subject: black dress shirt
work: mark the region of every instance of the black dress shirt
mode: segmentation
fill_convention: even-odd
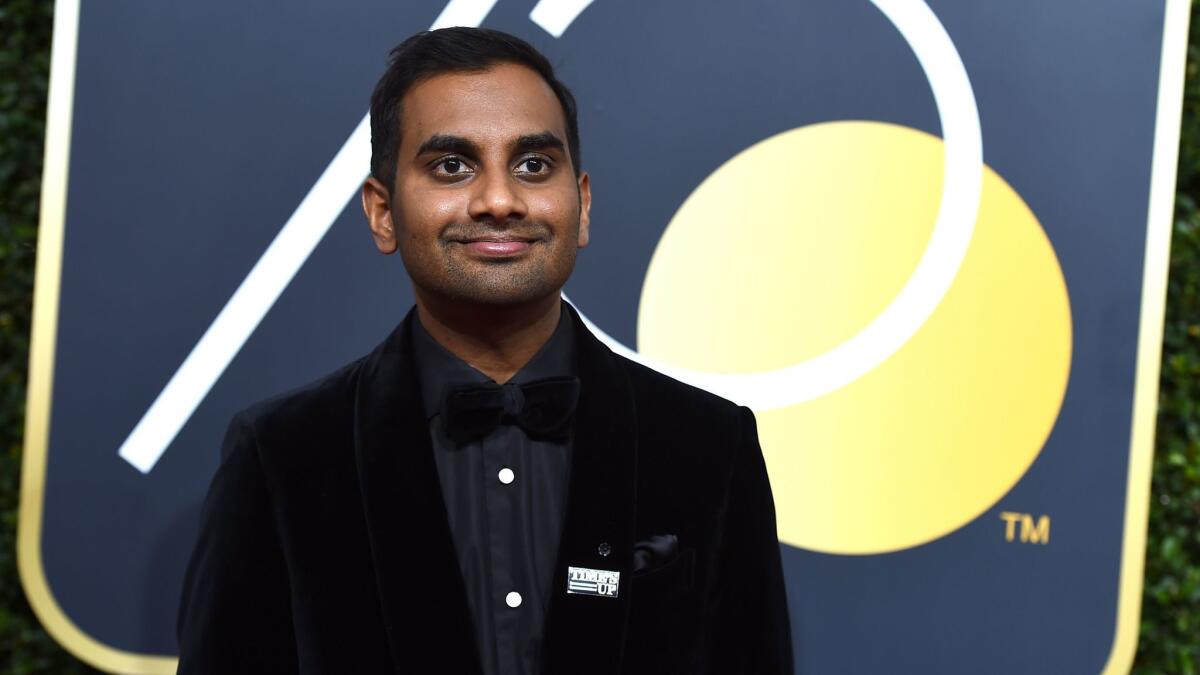
[[[441,410],[446,389],[457,385],[484,384],[492,380],[439,345],[417,320],[413,326],[415,356],[437,469],[473,621],[484,675],[534,675],[539,672],[544,623],[565,512],[572,443],[532,439],[518,425],[503,423],[480,439],[458,444],[447,435]],[[542,378],[575,374],[573,325],[564,306],[559,323],[549,340],[510,381],[518,384]]]

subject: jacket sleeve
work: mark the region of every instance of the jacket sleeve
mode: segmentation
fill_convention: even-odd
[[[727,496],[715,596],[716,624],[711,645],[714,651],[709,660],[713,673],[757,675],[792,674],[794,669],[790,625],[772,493],[752,411],[742,406],[739,411],[739,444]]]
[[[251,425],[239,415],[231,423],[222,448],[222,461],[215,475],[202,508],[199,536],[186,570],[177,624],[180,652],[178,675],[229,673],[293,673],[297,671],[296,645],[293,634],[289,582],[273,510]]]

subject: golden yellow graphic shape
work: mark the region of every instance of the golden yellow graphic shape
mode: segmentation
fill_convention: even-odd
[[[1018,194],[986,166],[976,231],[954,284],[926,324],[888,360],[856,381],[819,399],[756,414],[774,493],[781,541],[812,550],[846,554],[880,553],[919,545],[956,530],[988,509],[1018,481],[1038,455],[1056,419],[1066,389],[1071,353],[1071,318],[1066,287],[1056,256],[1038,221]],[[697,370],[734,373],[778,369],[820,354],[856,333],[894,298],[919,261],[935,221],[943,172],[942,140],[923,132],[878,122],[837,122],[798,128],[760,142],[728,161],[701,184],[678,211],[660,241],[646,277],[639,312],[639,352],[670,364]]]

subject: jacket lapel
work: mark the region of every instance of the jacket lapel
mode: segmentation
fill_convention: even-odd
[[[581,382],[580,400],[577,408],[566,511],[544,632],[544,673],[619,673],[628,620],[636,506],[637,429],[632,387],[617,357],[593,336],[570,305],[563,305],[575,323],[577,369]],[[569,566],[616,571],[620,574],[617,598],[566,593]]]
[[[411,344],[411,325],[415,315],[411,311],[402,324],[362,363],[355,400],[355,448],[365,516],[380,597],[381,608],[396,672],[448,672],[470,674],[481,672],[470,611],[450,529],[419,391]]]

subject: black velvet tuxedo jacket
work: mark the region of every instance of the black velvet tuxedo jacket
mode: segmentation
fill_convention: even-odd
[[[412,358],[411,315],[372,353],[307,387],[249,408],[234,418],[202,512],[200,536],[187,571],[179,617],[180,674],[297,673],[353,674],[403,673],[468,675],[481,672],[471,619],[444,505]],[[544,633],[543,672],[554,675],[638,673],[776,674],[792,672],[790,631],[772,498],[752,412],[615,355],[585,328],[574,311],[564,306],[575,322],[581,395],[577,409],[566,513]],[[568,566],[620,571],[617,598],[566,593]],[[679,551],[667,561],[633,572],[634,543],[663,535],[676,535]]]

